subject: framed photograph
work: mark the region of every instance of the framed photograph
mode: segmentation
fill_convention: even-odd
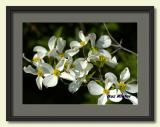
[[[63,6],[6,6],[6,55],[6,84],[7,82],[6,91],[6,120],[9,121],[154,121],[154,6]]]

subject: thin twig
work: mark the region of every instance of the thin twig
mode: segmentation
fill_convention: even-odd
[[[89,79],[97,80],[101,80],[101,79],[94,77],[93,77]],[[102,79],[102,81],[103,81],[103,80]]]
[[[122,48],[118,48],[112,52],[110,53],[113,54],[120,50]]]
[[[105,23],[103,23],[106,30],[111,39],[117,44],[119,44],[119,43],[110,33]]]
[[[84,58],[86,58],[85,54],[84,47],[82,49]]]
[[[23,52],[23,57],[27,62],[32,63],[32,61],[26,57],[25,56]]]
[[[134,52],[128,49],[121,46],[121,50],[122,48],[123,50],[128,52],[137,56],[137,53]]]
[[[102,73],[101,74],[101,70],[102,69],[98,68],[99,74],[101,75],[99,75],[101,80],[103,80]]]
[[[137,53],[134,52],[122,46],[122,38],[120,42],[120,43],[111,35],[105,23],[103,23],[105,28],[107,32],[110,37],[116,44],[114,44],[110,45],[117,48],[121,48],[117,50],[120,50],[121,49],[128,52],[137,56]],[[116,52],[117,52],[117,51],[116,50]]]
[[[137,82],[137,80],[133,80],[135,79],[132,80],[126,83],[128,83],[129,84],[135,82]]]
[[[137,53],[134,52],[126,48],[119,44],[118,45],[112,44],[111,46],[118,48],[119,48],[119,51],[121,49],[128,52],[137,56]]]

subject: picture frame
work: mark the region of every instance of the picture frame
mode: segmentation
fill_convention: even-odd
[[[152,6],[7,6],[6,9],[6,78],[6,120],[9,121],[154,121],[154,7]],[[22,24],[29,21],[32,22],[56,22],[60,21],[60,18],[53,18],[52,15],[57,14],[65,18],[60,22],[68,22],[74,20],[74,22],[80,21],[84,21],[83,14],[90,15],[87,21],[88,23],[92,20],[97,21],[101,21],[106,19],[104,18],[108,18],[106,22],[116,21],[123,22],[137,22],[138,49],[138,79],[141,84],[139,87],[139,91],[143,91],[139,93],[139,104],[136,106],[127,106],[127,109],[125,105],[112,106],[112,108],[108,107],[108,115],[105,106],[101,106],[77,105],[56,105],[52,104],[48,105],[42,104],[22,104],[22,87],[18,87],[18,84],[22,86],[22,61]],[[145,26],[145,32],[141,26],[142,24],[146,24],[143,27]],[[134,16],[134,20],[128,16],[129,15]],[[140,36],[143,36],[143,40],[140,42]],[[82,19],[78,18],[81,14]],[[127,110],[124,112],[125,108]],[[18,92],[16,91],[18,88]]]

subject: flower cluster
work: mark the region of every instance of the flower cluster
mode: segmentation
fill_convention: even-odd
[[[138,100],[135,96],[131,95],[138,92],[138,84],[131,84],[127,81],[130,77],[130,72],[128,66],[121,72],[119,80],[117,78],[114,74],[110,72],[106,72],[104,76],[100,74],[101,78],[94,79],[93,76],[95,72],[91,73],[95,66],[98,67],[98,70],[103,69],[104,66],[107,66],[113,68],[118,64],[116,57],[111,55],[111,53],[106,49],[111,46],[112,42],[110,37],[107,35],[102,35],[97,39],[95,33],[91,33],[86,36],[84,35],[83,31],[79,31],[79,41],[74,41],[70,42],[70,49],[65,50],[66,48],[66,41],[61,37],[58,38],[54,36],[51,37],[48,42],[48,50],[44,47],[40,46],[36,46],[32,49],[35,53],[31,61],[25,57],[24,58],[28,60],[33,66],[29,65],[23,68],[24,72],[32,74],[37,76],[36,82],[38,89],[42,90],[43,86],[47,87],[55,87],[58,83],[58,79],[71,81],[69,82],[68,87],[69,92],[74,93],[79,90],[82,84],[86,84],[87,87],[90,94],[100,96],[98,99],[98,105],[105,105],[109,99],[111,102],[119,102],[123,99],[127,99],[131,101],[134,105],[138,104]],[[84,52],[84,48],[88,45],[91,46],[88,52],[87,57]],[[79,58],[77,57],[81,50],[83,50],[83,55],[85,56]],[[49,62],[51,59],[53,62]],[[105,79],[102,78],[105,77]]]

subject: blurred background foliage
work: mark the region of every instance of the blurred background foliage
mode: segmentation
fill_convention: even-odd
[[[103,23],[23,23],[23,52],[27,58],[32,59],[34,54],[33,47],[39,45],[43,46],[48,49],[48,41],[50,37],[54,35],[58,37],[62,37],[68,42],[65,49],[69,49],[69,43],[74,40],[79,40],[78,34],[81,29],[86,35],[93,32],[97,34],[97,39],[102,35],[107,33]],[[62,84],[64,83],[59,80],[58,86],[51,88],[46,89],[44,86],[42,91],[38,90],[35,79],[37,77],[30,74],[23,73],[23,103],[26,104],[96,104],[97,102],[98,96],[93,96],[89,94],[86,84],[83,84],[81,88],[77,92],[73,94],[68,91],[68,85]],[[119,42],[122,40],[122,45],[126,48],[132,51],[137,52],[137,23],[105,23],[110,32],[113,37]],[[130,80],[137,79],[137,56],[122,50],[118,51],[112,55],[117,57],[118,64],[115,68],[111,68],[105,65],[102,70],[102,75],[109,71],[115,73],[118,78],[120,73],[125,67],[129,67],[131,74]],[[85,51],[86,55],[90,48],[90,44],[86,44]],[[96,71],[94,77],[100,76],[95,68],[91,72]],[[23,60],[23,66],[29,65],[28,61]],[[111,47],[106,50],[113,52],[116,48]],[[78,57],[84,57],[81,50]],[[124,99],[121,103],[131,103]],[[111,103],[110,101],[107,103]]]

